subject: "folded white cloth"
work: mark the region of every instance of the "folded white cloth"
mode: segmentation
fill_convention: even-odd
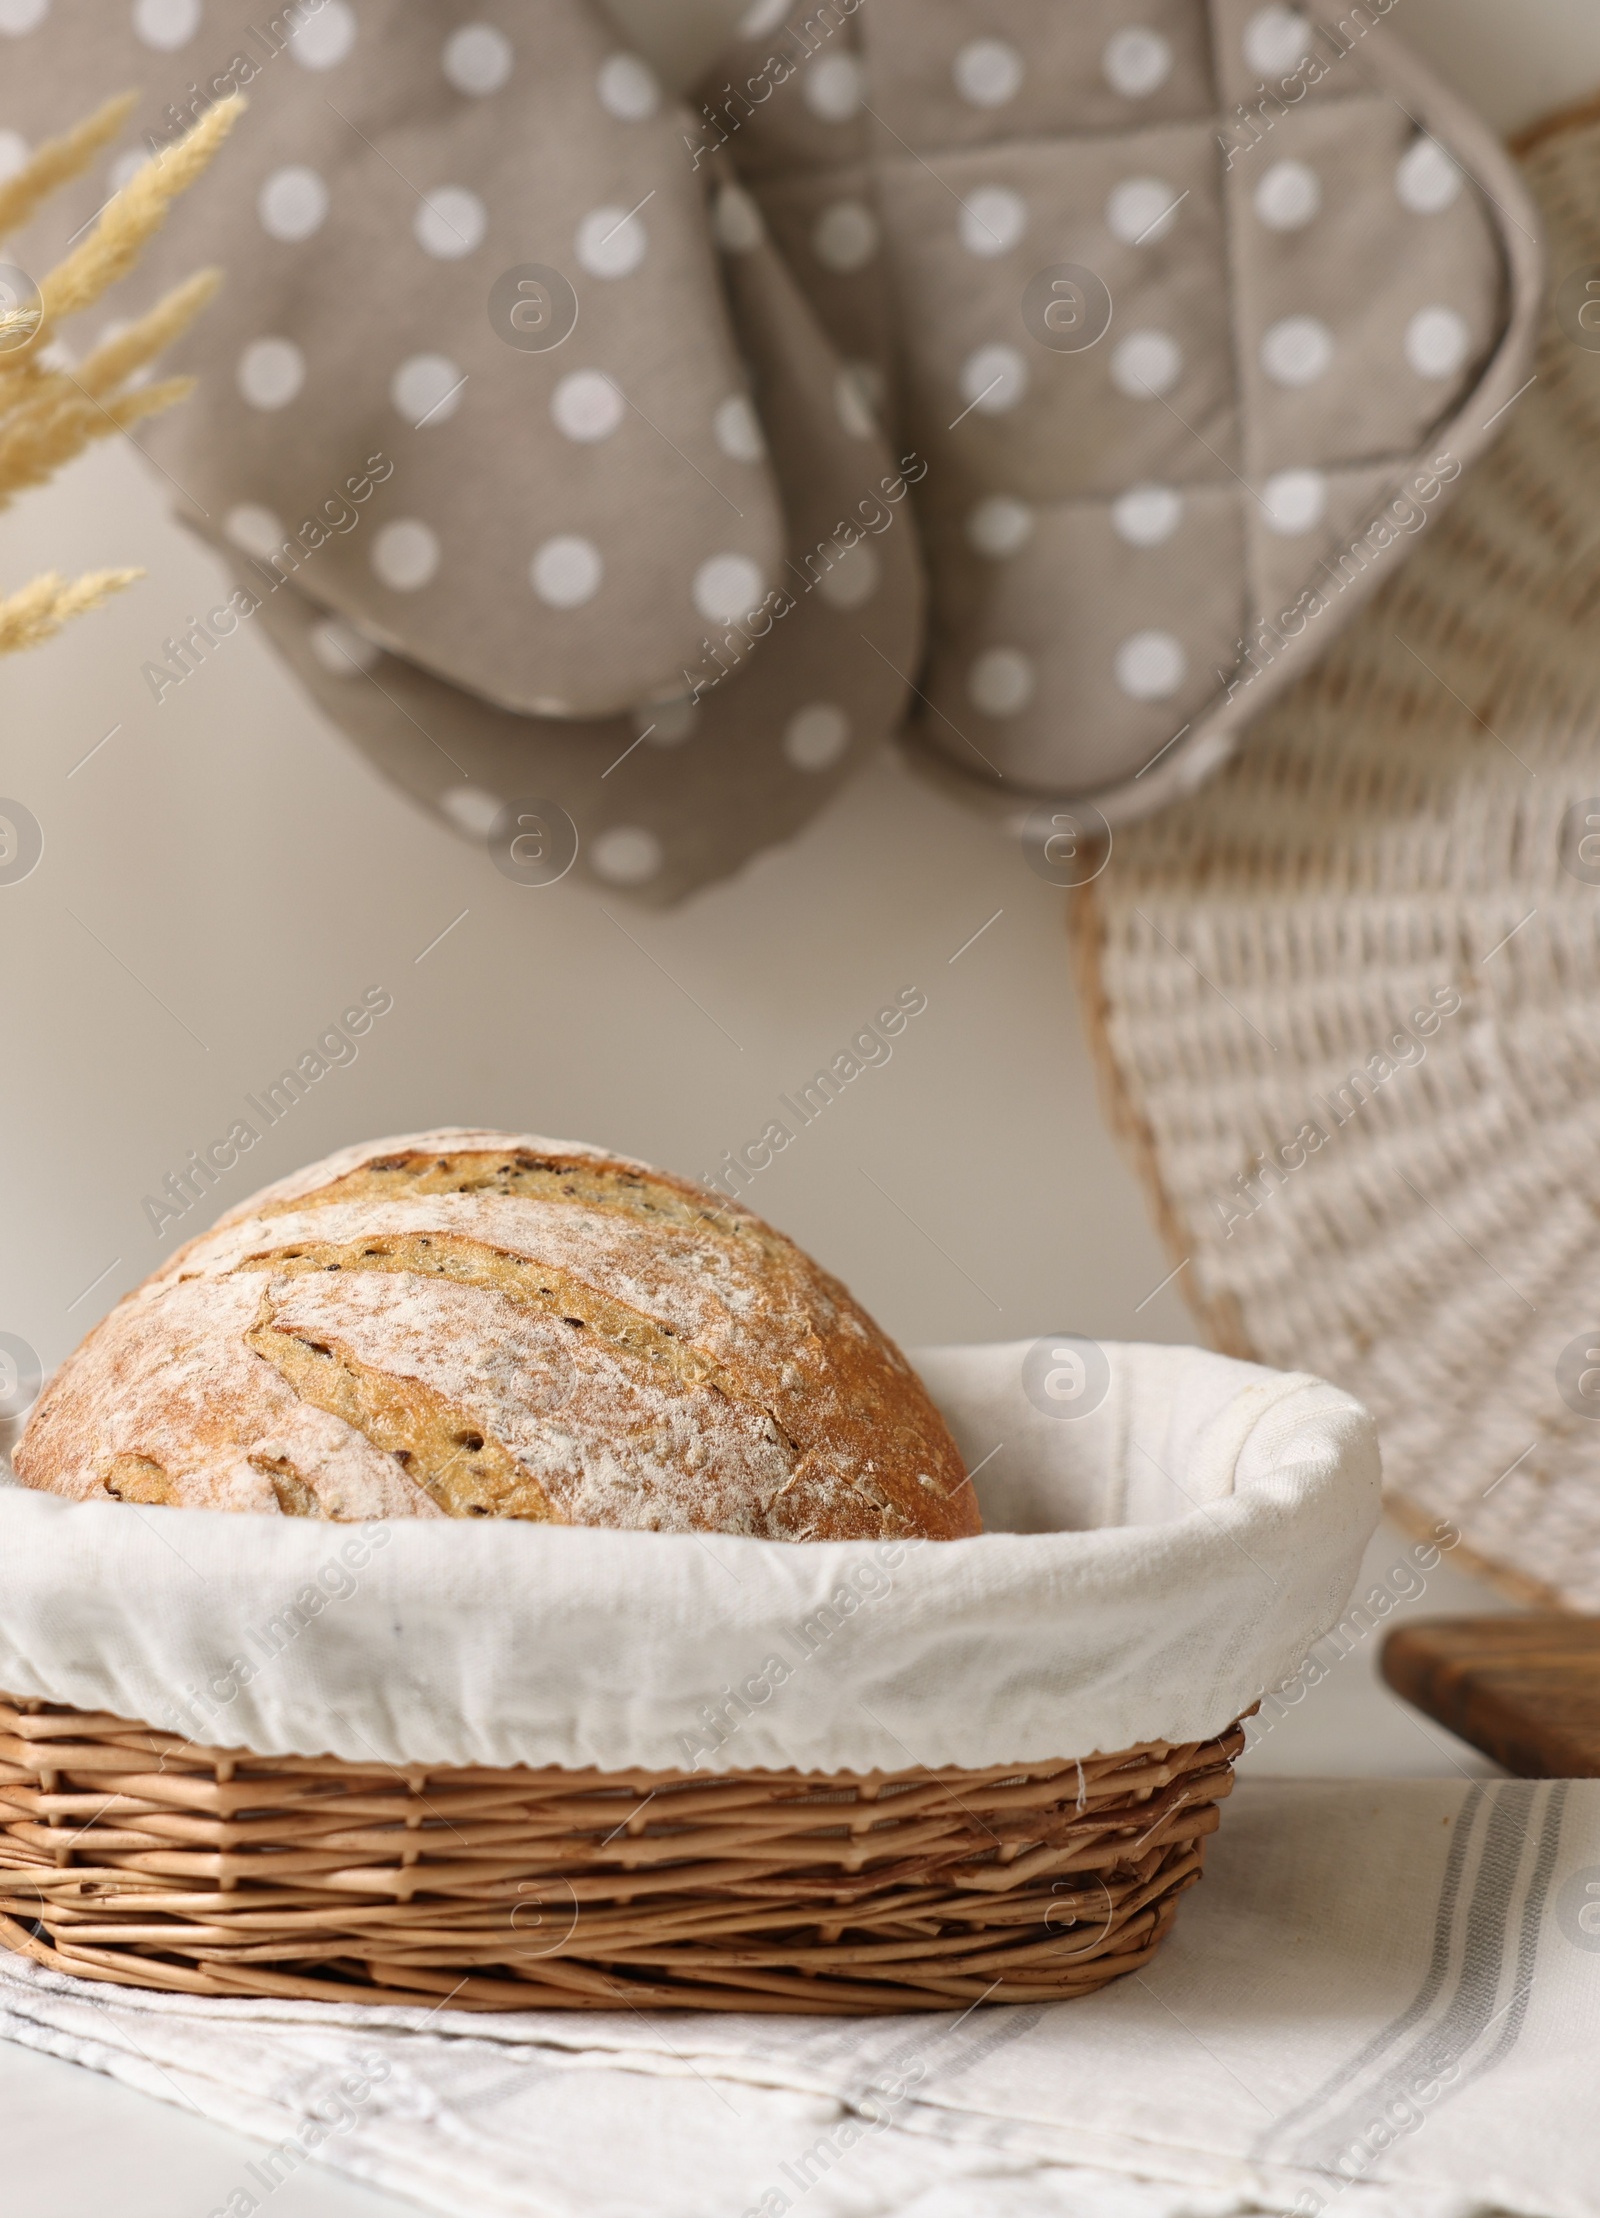
[[[176,1999],[79,1981],[0,1955],[0,2034],[91,2066],[275,2144],[241,2165],[237,2187],[209,2218],[246,2218],[303,2162],[323,2162],[457,2218],[776,2218],[801,2204],[815,2218],[1218,2218],[1243,2211],[1357,2218],[1593,2218],[1600,2209],[1600,2015],[1600,1782],[1244,1782],[1208,1852],[1208,1870],[1151,1970],[1072,2003],[851,2021],[679,2014],[465,2016],[408,2009]]]
[[[1289,1673],[1339,1617],[1379,1510],[1379,1466],[1373,1426],[1361,1406],[1335,1388],[1192,1349],[1052,1341],[924,1351],[918,1362],[968,1458],[989,1530],[971,1541],[789,1545],[736,1538],[428,1520],[348,1527],[288,1518],[73,1503],[11,1487],[0,1493],[0,1689],[155,1723],[211,1745],[390,1762],[673,1769],[974,1767],[1208,1738]]]

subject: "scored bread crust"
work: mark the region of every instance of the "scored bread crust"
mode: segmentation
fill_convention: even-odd
[[[981,1530],[974,1494],[949,1431],[908,1362],[837,1281],[743,1206],[686,1180],[583,1144],[476,1129],[447,1129],[351,1147],[265,1188],[185,1245],[99,1324],[45,1387],[12,1460],[23,1484],[76,1498],[358,1519],[403,1515],[510,1516],[552,1523],[728,1532],[782,1540],[965,1536]]]

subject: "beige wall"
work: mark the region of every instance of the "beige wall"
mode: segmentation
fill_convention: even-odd
[[[1511,133],[1546,113],[1600,93],[1600,7],[1592,0],[1398,0],[1391,19],[1412,46],[1422,53],[1501,130]]]
[[[892,1330],[907,1339],[1023,1337],[1068,1325],[1103,1336],[1188,1337],[1176,1289],[1148,1298],[1169,1268],[1101,1121],[1069,991],[1061,903],[991,831],[884,760],[795,845],[661,921],[572,886],[521,890],[379,783],[246,632],[158,709],[140,684],[140,663],[177,624],[212,603],[220,582],[210,558],[167,521],[163,482],[125,446],[102,451],[0,520],[0,579],[135,560],[147,581],[49,647],[0,667],[0,793],[23,799],[45,826],[46,856],[29,880],[0,892],[0,992],[6,1020],[0,1191],[0,1330],[22,1334],[50,1362],[163,1254],[140,1204],[369,983],[395,996],[352,1067],[332,1072],[219,1189],[218,1204],[347,1139],[447,1120],[485,1120],[605,1141],[693,1174],[762,1129],[776,1094],[804,1080],[896,987],[915,984],[930,998],[885,1068],[870,1071],[757,1182],[750,1199],[846,1277]],[[1395,18],[1504,123],[1600,82],[1600,10],[1584,0],[1399,0]],[[956,961],[954,951],[996,911],[999,919]],[[429,955],[420,952],[463,909],[467,915]]]

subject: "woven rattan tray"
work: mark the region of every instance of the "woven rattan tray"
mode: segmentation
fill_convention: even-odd
[[[418,1768],[212,1749],[112,1716],[0,1697],[0,1941],[61,1972],[187,1994],[425,2003],[467,2009],[670,2007],[854,2014],[1056,1999],[1087,1993],[1146,1964],[1173,1920],[1178,1895],[1195,1881],[1244,1737],[1237,1727],[1211,1740],[1025,1766],[870,1774],[684,1773]]]

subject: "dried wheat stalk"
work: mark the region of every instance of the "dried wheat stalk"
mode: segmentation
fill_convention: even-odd
[[[194,380],[179,376],[138,388],[130,382],[197,316],[220,282],[219,271],[199,271],[126,328],[101,343],[74,369],[48,365],[42,355],[60,322],[92,304],[133,267],[175,200],[205,170],[246,103],[236,95],[213,106],[183,140],[148,159],[101,211],[88,235],[39,285],[39,306],[0,319],[0,340],[19,323],[37,321],[28,341],[0,354],[0,511],[22,490],[42,482],[95,440],[109,436],[187,396]],[[71,130],[39,147],[27,164],[0,188],[0,238],[24,224],[60,185],[82,172],[122,127],[136,96],[124,93]],[[36,643],[142,574],[135,569],[94,572],[70,583],[51,572],[0,603],[0,655]]]

